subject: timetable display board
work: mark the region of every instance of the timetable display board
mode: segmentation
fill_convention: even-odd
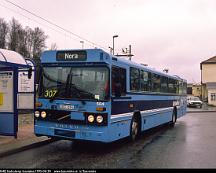
[[[13,86],[13,71],[0,71],[0,111],[3,112],[14,112],[14,108],[13,91],[14,84]]]
[[[34,92],[34,72],[32,72],[32,76],[31,79],[28,79],[28,71],[19,71],[18,76],[18,92],[28,93],[30,92]]]
[[[30,93],[19,93],[17,96],[17,108],[20,109],[34,109],[34,94]]]
[[[33,110],[34,108],[34,101],[35,93],[34,95],[35,90],[34,85],[35,80],[34,77],[35,76],[34,71],[32,71],[32,75],[30,79],[28,77],[28,69],[23,70],[23,69],[18,72],[18,86],[17,103],[17,108],[20,109],[28,109]]]

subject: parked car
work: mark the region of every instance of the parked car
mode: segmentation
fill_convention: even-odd
[[[197,97],[191,96],[193,97],[188,97],[187,100],[187,106],[190,107],[197,107],[202,108],[203,102],[199,99],[201,98]]]

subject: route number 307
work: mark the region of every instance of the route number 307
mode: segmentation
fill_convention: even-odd
[[[49,98],[54,97],[56,95],[57,91],[58,90],[46,90],[44,96],[44,97]]]

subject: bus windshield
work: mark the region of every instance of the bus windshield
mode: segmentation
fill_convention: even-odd
[[[88,99],[95,100],[107,100],[109,97],[109,71],[107,67],[43,67],[43,71],[41,83],[41,91],[39,95],[41,97],[52,99],[52,100],[60,98],[63,99],[81,99],[79,100],[85,99],[90,100]]]

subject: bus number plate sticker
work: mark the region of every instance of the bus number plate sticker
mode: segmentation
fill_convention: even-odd
[[[75,105],[72,105],[60,104],[59,107],[60,109],[67,110],[74,110],[79,106]]]
[[[97,102],[97,106],[104,106],[104,102]]]

